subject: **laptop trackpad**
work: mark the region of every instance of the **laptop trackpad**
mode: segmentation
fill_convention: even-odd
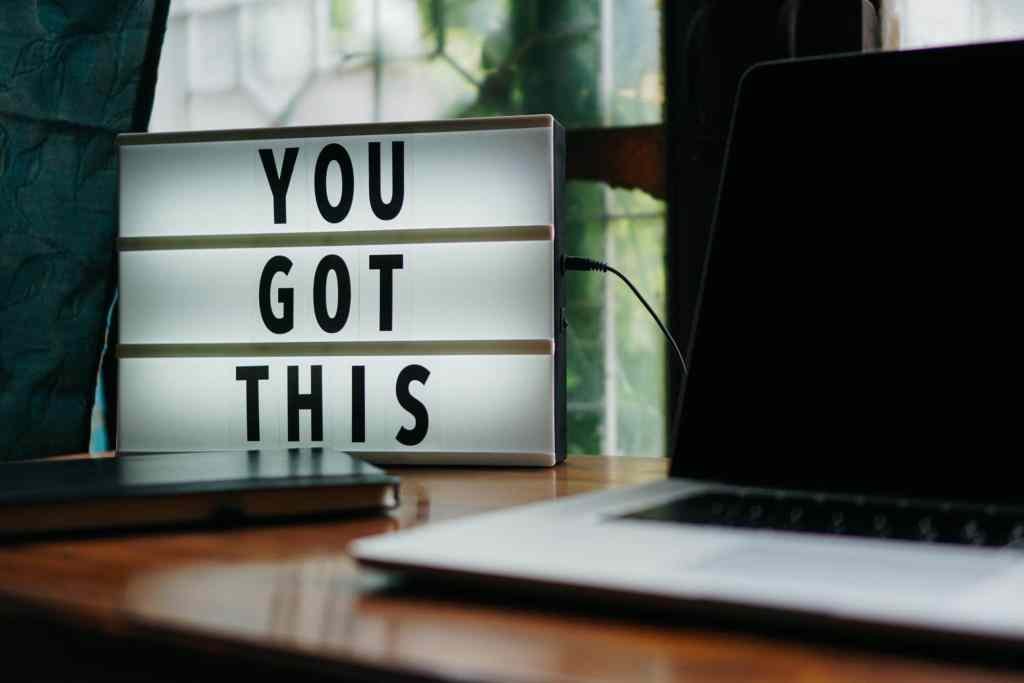
[[[904,544],[879,548],[883,544],[837,543],[823,538],[801,543],[780,539],[776,541],[752,541],[714,555],[688,569],[712,576],[717,580],[768,583],[781,588],[791,586],[799,592],[827,589],[830,593],[843,592],[878,595],[882,592],[895,592],[903,597],[949,595],[971,588],[1009,568],[1013,562],[1004,554],[978,552],[952,553],[925,546],[918,548]]]

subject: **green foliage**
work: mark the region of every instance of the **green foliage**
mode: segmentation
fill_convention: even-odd
[[[349,0],[332,0],[329,6],[330,11],[329,16],[332,27],[338,28],[350,26],[353,22],[355,7]]]
[[[626,125],[661,120],[658,9],[650,1],[630,0],[613,3],[613,92],[601,94],[601,4],[600,0],[418,0],[417,9],[423,29],[425,59],[447,73],[455,72],[472,83],[476,94],[472,102],[449,111],[448,116],[487,116],[551,112],[566,128],[599,126],[605,121]],[[613,290],[615,340],[605,340],[606,282],[601,276],[580,273],[567,281],[568,346],[569,452],[598,454],[606,443],[605,403],[606,343],[615,343],[618,451],[634,454],[663,454],[665,345],[657,328],[624,286]],[[639,192],[611,191],[603,184],[574,182],[567,187],[564,236],[565,252],[605,260],[607,245],[613,246],[616,266],[628,274],[659,310],[664,310],[665,288],[663,204]],[[335,0],[335,17],[340,17],[339,8],[351,5]]]
[[[600,3],[596,0],[577,1],[526,0],[510,3],[506,21],[495,25],[483,40],[480,61],[483,76],[475,102],[455,113],[461,117],[551,112],[565,127],[598,126],[603,121],[600,82]],[[567,187],[564,238],[566,252],[601,259],[606,258],[607,230],[611,230],[618,267],[632,276],[658,309],[664,310],[665,289],[663,205],[640,192],[609,191],[602,184],[574,182]],[[616,290],[615,309],[619,450],[639,454],[662,454],[665,413],[665,346],[655,325],[626,289]],[[568,451],[575,453],[601,453],[606,430],[604,410],[606,373],[604,328],[605,282],[601,276],[578,274],[567,281],[568,345]],[[643,123],[660,119],[660,102],[650,86],[660,86],[656,13],[631,11],[638,3],[622,3],[615,16],[615,83],[626,84],[610,97],[611,117],[616,123]],[[472,2],[440,3],[459,6],[463,13]],[[433,31],[445,29],[433,22]]]

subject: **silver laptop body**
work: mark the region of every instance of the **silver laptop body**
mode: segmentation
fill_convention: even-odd
[[[1024,44],[1004,43],[909,52],[843,56],[760,65],[749,72],[740,87],[684,387],[670,478],[651,484],[571,497],[360,540],[351,549],[366,565],[446,577],[500,577],[528,586],[581,589],[602,600],[643,600],[671,610],[762,610],[814,620],[1024,643],[1024,483],[1019,476],[1024,339],[1020,326],[1024,251],[1017,245],[1024,111],[1011,86],[1024,58]]]

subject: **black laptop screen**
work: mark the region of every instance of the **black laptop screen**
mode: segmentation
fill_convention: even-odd
[[[1024,46],[1005,44],[922,52],[838,58],[762,66],[749,74],[741,89],[691,356],[673,474],[748,484],[860,492],[991,499],[1024,499],[1024,478],[1017,474],[1023,453],[1024,255],[1019,238],[1024,216],[1024,108],[1019,97],[1019,75],[1024,72]]]

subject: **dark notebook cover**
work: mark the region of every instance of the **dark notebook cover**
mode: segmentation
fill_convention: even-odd
[[[154,525],[231,518],[262,518],[388,508],[396,505],[398,479],[343,452],[314,449],[165,453],[0,464],[0,535],[22,535],[49,531]]]

